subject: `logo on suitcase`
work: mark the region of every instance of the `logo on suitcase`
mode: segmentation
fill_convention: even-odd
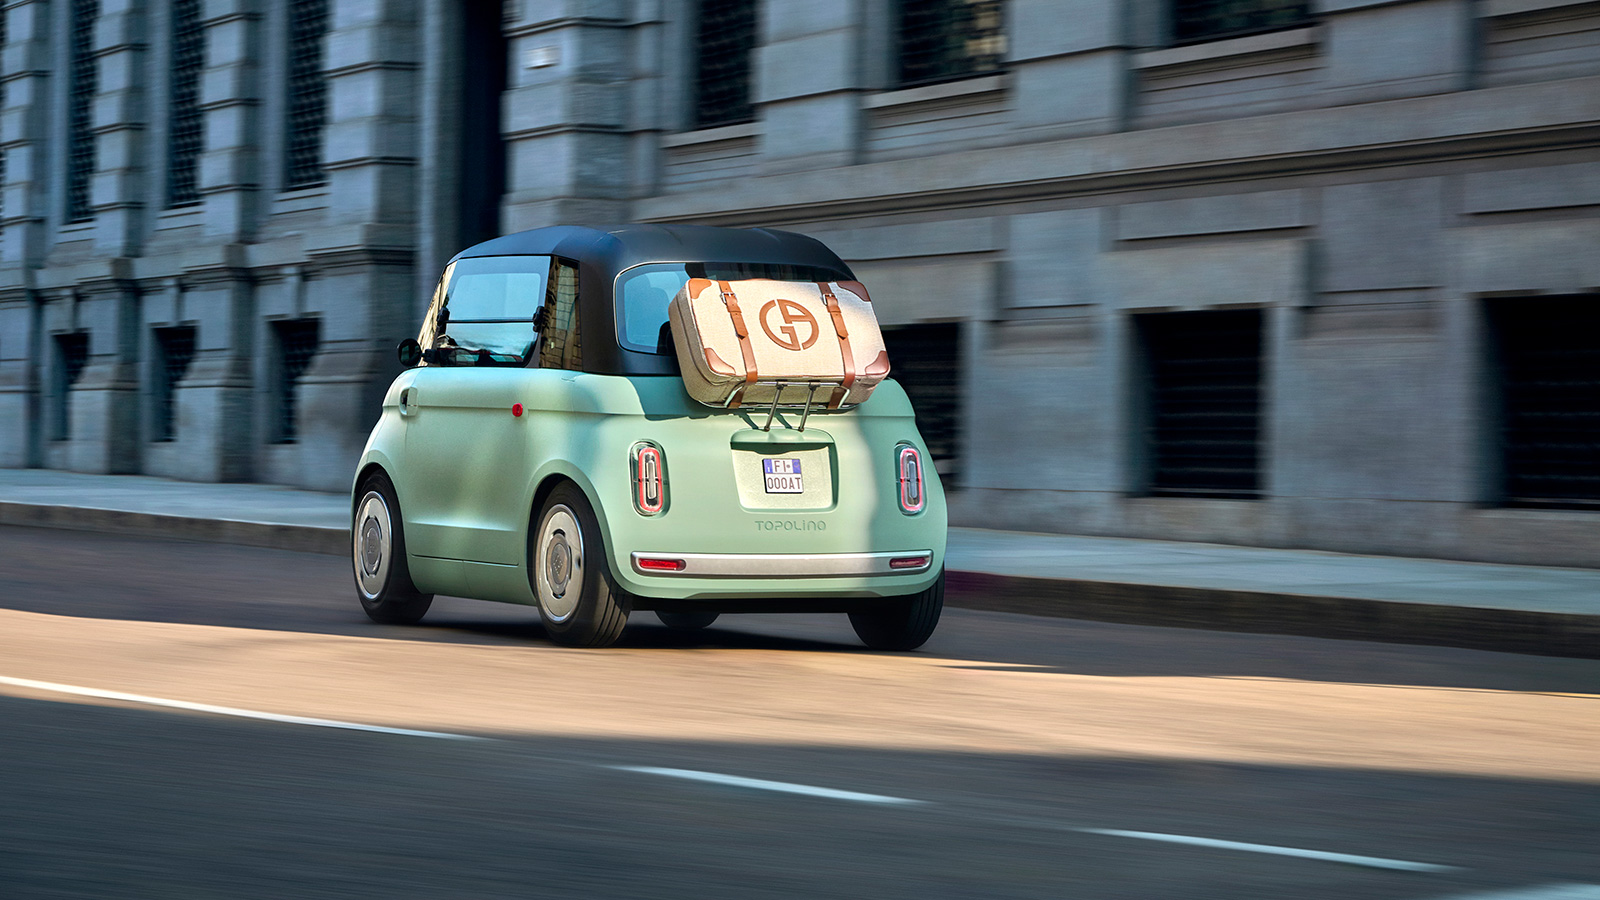
[[[759,320],[764,332],[777,345],[791,351],[798,351],[809,348],[817,339],[819,331],[815,318],[800,304],[792,300],[780,298],[767,303],[760,311]],[[782,321],[775,334],[771,321],[771,315],[776,308]],[[809,335],[802,341],[796,326],[802,323],[809,328]]]

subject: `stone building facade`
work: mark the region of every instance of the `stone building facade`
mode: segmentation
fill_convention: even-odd
[[[0,0],[4,13],[0,274],[0,464],[342,488],[442,262],[463,246],[500,232],[566,222],[663,221],[784,227],[820,236],[871,286],[896,362],[951,485],[954,522],[994,527],[1553,564],[1600,564],[1600,2],[1575,0]]]

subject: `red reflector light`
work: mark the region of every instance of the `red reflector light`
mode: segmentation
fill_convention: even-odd
[[[929,562],[929,556],[913,556],[907,557],[890,558],[889,566],[892,569],[910,569],[921,568],[927,566]]]
[[[683,559],[670,559],[639,557],[638,566],[642,569],[660,571],[683,571],[687,565]]]

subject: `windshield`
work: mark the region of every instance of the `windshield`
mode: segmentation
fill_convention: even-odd
[[[666,355],[674,353],[667,312],[670,301],[692,277],[725,280],[763,279],[808,282],[850,280],[849,274],[831,268],[761,263],[667,263],[642,265],[626,270],[617,277],[616,298],[618,341],[624,348],[638,352]]]

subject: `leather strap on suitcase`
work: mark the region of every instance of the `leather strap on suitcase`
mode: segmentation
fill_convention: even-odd
[[[856,378],[856,373],[851,345],[839,302],[827,283],[819,281],[818,286],[821,292],[822,302],[829,312],[839,341],[843,367],[843,379],[842,388],[837,390],[826,406],[830,409],[838,409],[848,394]]]
[[[728,311],[738,339],[745,369],[745,385],[735,393],[727,408],[734,409],[739,407],[744,391],[757,382],[758,370],[753,348],[749,339],[749,333],[736,297],[728,281],[717,281],[721,294],[721,298]]]

